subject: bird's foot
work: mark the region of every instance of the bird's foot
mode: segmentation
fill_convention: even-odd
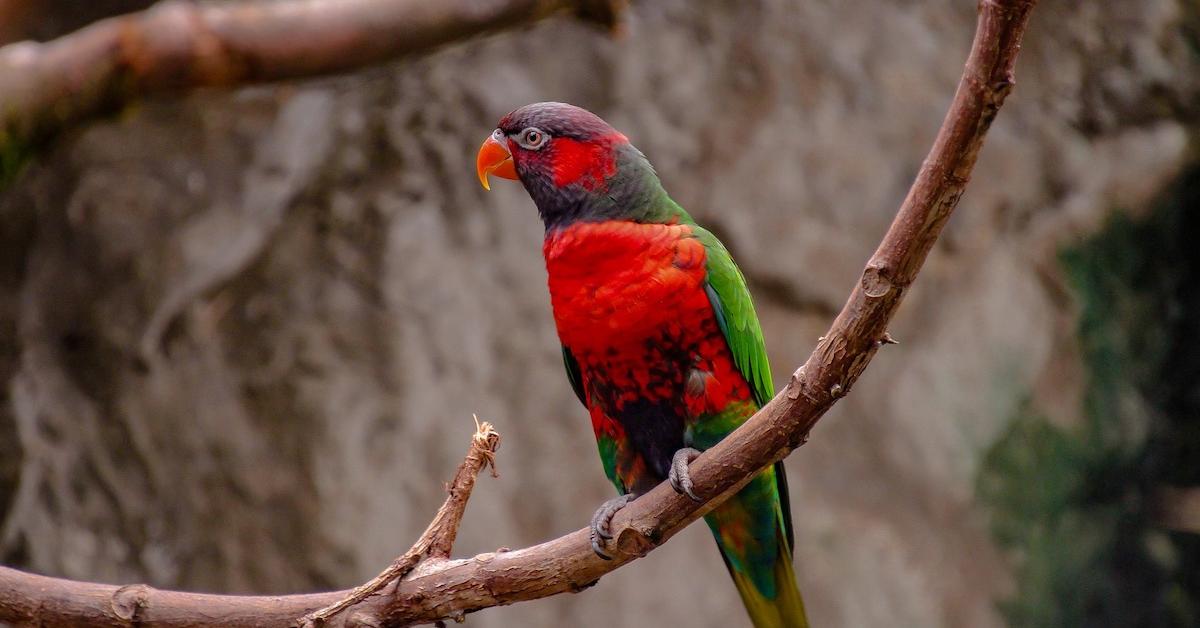
[[[686,495],[696,502],[704,501],[694,493],[694,486],[690,477],[689,464],[700,455],[700,451],[693,448],[683,448],[676,451],[673,456],[668,479],[675,491]]]
[[[601,558],[605,560],[611,560],[612,556],[606,553],[603,548],[604,543],[612,538],[611,521],[615,514],[635,499],[636,495],[630,493],[606,501],[596,511],[590,521],[590,537],[592,550]]]

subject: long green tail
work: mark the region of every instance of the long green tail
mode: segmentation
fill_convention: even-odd
[[[771,467],[762,472],[736,495],[705,517],[755,628],[808,628],[802,596],[796,584],[792,563],[790,520],[785,511],[787,501],[786,484],[781,467]]]

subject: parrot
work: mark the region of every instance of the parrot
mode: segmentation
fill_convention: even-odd
[[[476,165],[480,184],[490,191],[489,175],[521,182],[534,203],[544,226],[543,250],[552,310],[568,381],[589,414],[605,474],[619,495],[603,504],[592,516],[589,529],[592,548],[600,558],[611,559],[604,545],[612,538],[611,520],[620,509],[661,482],[699,502],[688,468],[693,459],[741,425],[775,394],[762,333],[744,276],[721,241],[698,223],[668,195],[650,162],[626,137],[595,114],[567,103],[545,102],[522,106],[503,117],[478,150]],[[792,562],[793,535],[786,479],[781,461],[763,468],[747,485],[704,517],[755,628],[804,628],[808,625]]]

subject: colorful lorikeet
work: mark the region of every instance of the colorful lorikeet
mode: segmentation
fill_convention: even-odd
[[[545,226],[544,252],[552,304],[568,379],[589,412],[605,472],[621,496],[604,504],[592,518],[592,547],[604,559],[612,516],[629,501],[665,480],[696,500],[687,466],[696,455],[728,435],[774,394],[760,326],[743,276],[723,244],[668,196],[648,160],[620,133],[588,110],[561,103],[536,103],[507,114],[481,148],[476,163],[481,183],[488,189],[488,174],[521,181],[534,201]],[[778,464],[766,468],[735,496],[705,517],[756,628],[803,627],[807,624],[791,561],[793,541],[784,469]]]

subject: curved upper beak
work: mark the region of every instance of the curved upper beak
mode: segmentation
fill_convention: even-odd
[[[497,140],[494,132],[482,145],[477,156],[477,174],[482,185],[485,190],[490,190],[488,175],[493,174],[500,177],[514,180],[518,179],[511,153],[501,142]]]

